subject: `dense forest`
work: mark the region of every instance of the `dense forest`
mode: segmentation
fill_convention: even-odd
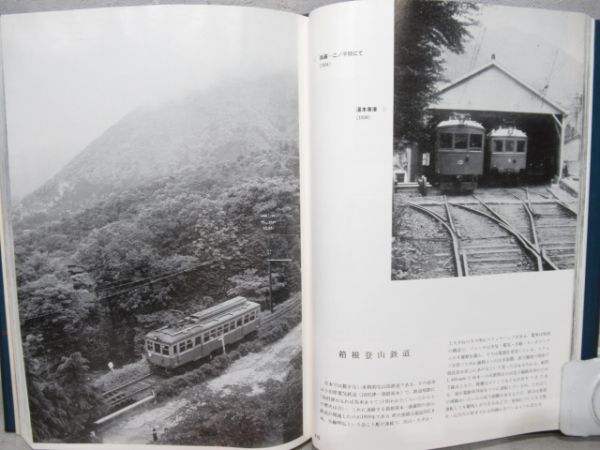
[[[180,161],[168,174],[149,177],[129,186],[125,183],[112,191],[105,186],[77,205],[71,196],[67,208],[57,200],[44,210],[34,194],[15,209],[14,222],[18,290],[34,440],[80,440],[92,416],[102,412],[99,393],[92,388],[91,378],[94,371],[106,371],[109,361],[118,366],[140,358],[145,333],[181,316],[205,308],[236,295],[244,295],[263,304],[268,293],[267,257],[290,258],[292,262],[275,266],[274,287],[276,300],[300,289],[300,244],[299,165],[297,141],[292,133],[290,140],[270,139],[245,147],[238,142],[234,151],[223,151],[223,144],[192,164]],[[275,226],[265,229],[263,217],[273,218]]]
[[[262,392],[257,395],[249,396],[244,392],[236,389],[223,395],[209,392],[204,393],[204,400],[201,405],[193,408],[181,422],[166,431],[158,442],[162,444],[181,445],[204,445],[242,447],[263,447],[288,442],[302,435],[303,412],[301,354],[298,354],[291,362],[291,369],[283,381],[269,380],[262,385]]]

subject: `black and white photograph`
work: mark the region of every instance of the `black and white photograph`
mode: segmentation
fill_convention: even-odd
[[[30,419],[34,442],[199,445],[226,447],[271,447],[303,436],[298,79],[298,16],[264,9],[180,5],[95,9],[2,16],[3,63],[5,80],[14,256]]]
[[[584,129],[587,26],[584,18],[570,13],[469,3],[410,1],[395,2],[393,196],[391,280],[425,279],[573,269],[576,261],[576,243],[580,193],[585,193],[584,173],[586,158]]]

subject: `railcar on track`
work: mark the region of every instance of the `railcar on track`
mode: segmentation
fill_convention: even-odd
[[[455,190],[472,192],[476,189],[479,178],[483,175],[484,165],[484,152],[485,128],[479,123],[465,118],[451,119],[438,123],[436,130],[435,159],[435,173],[440,185],[442,192]]]
[[[188,363],[202,359],[221,352],[226,346],[235,345],[247,337],[256,333],[259,327],[259,320],[260,304],[248,300],[244,297],[239,296],[191,315],[171,325],[164,326],[147,334],[145,338],[145,348],[149,362],[153,365],[167,369],[175,369]]]
[[[526,172],[527,155],[527,149],[528,139],[526,133],[514,127],[500,127],[490,132],[488,136],[489,148],[489,163],[488,168],[491,175],[513,176],[523,174]]]

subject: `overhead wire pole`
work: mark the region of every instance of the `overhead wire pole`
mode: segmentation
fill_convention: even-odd
[[[279,213],[265,213],[260,215],[260,222],[262,230],[267,233],[267,249],[266,254],[267,258],[269,287],[268,308],[272,314],[274,310],[272,295],[273,295],[272,278],[272,262],[275,261],[271,258],[272,254],[272,235],[279,221]]]
[[[267,243],[266,256],[268,268],[268,281],[269,285],[268,308],[272,314],[274,312],[273,295],[273,276],[272,267],[273,263],[288,263],[293,260],[290,258],[272,258],[273,252],[272,246],[273,244],[272,238],[274,233],[280,236],[287,235],[284,233],[278,232],[280,225],[281,214],[278,212],[270,212],[268,213],[264,213],[259,216],[260,225],[262,229],[267,235]]]
[[[274,311],[273,301],[272,296],[272,261],[269,257],[267,260],[268,264],[268,268],[269,288],[269,308],[271,313],[275,312]]]
[[[268,264],[269,280],[269,304],[270,312],[272,313],[274,312],[274,308],[272,298],[272,263],[275,262],[291,262],[291,258],[286,258],[274,259],[268,258],[267,260]]]

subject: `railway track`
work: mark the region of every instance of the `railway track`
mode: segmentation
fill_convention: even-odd
[[[559,203],[546,202],[548,203],[535,203],[535,216],[536,228],[538,233],[540,250],[554,263],[558,269],[569,269],[575,267],[576,249],[576,234],[577,220],[570,209]]]
[[[545,187],[543,191],[540,191],[540,189],[534,189],[522,188],[526,193],[526,195],[534,197],[533,201],[535,201],[535,197],[539,197],[543,200],[546,200],[555,203],[559,205],[567,211],[568,211],[575,216],[579,215],[577,209],[578,204],[577,199],[573,199],[570,201],[566,201],[560,198],[549,188]]]
[[[140,395],[149,391],[162,377],[156,374],[150,373],[128,381],[102,393],[102,397],[106,406],[111,410],[113,410],[137,400]]]
[[[437,224],[440,236],[429,237],[429,245],[445,238],[446,246],[438,244],[429,259],[434,262],[452,260],[451,271],[445,264],[446,276],[463,276],[534,271],[568,269],[574,267],[575,258],[577,214],[573,207],[548,193],[531,193],[524,188],[525,193],[516,195],[514,190],[482,196],[462,197],[449,202],[446,196],[405,201],[405,205]],[[419,241],[417,236],[404,234],[398,238],[404,241]],[[434,277],[439,271],[435,268],[425,275],[429,278]],[[423,227],[415,226],[417,232]]]
[[[519,220],[519,226],[514,225],[493,206],[478,198],[479,205],[454,204],[457,211],[463,211],[461,223],[465,229],[462,252],[467,275],[475,275],[533,271],[543,270],[539,254],[535,247],[523,232],[531,231],[526,226],[526,218],[525,213],[517,214],[516,208],[521,208],[520,204],[511,205],[511,211]],[[478,226],[473,226],[474,217],[469,217],[469,215],[479,216]]]
[[[456,264],[456,245],[458,239],[446,220],[446,213],[444,204],[436,198],[422,199],[418,201],[403,201],[396,205],[394,216],[394,232],[392,247],[392,279],[429,278],[444,278],[456,276],[460,266]],[[421,255],[431,255],[425,258]]]
[[[147,373],[147,374],[134,378],[103,392],[101,395],[109,411],[113,411],[131,404],[147,395],[152,389],[164,376],[158,373]],[[263,326],[283,317],[292,312],[300,309],[301,305],[300,297],[299,296],[278,306],[275,310],[273,314],[268,314],[261,318],[261,331]]]
[[[575,261],[577,218],[577,211],[574,206],[560,199],[548,188],[545,192],[535,191],[531,192],[524,187],[526,198],[522,199],[525,205],[529,209],[533,223],[532,227],[535,231],[538,247],[546,260],[550,262],[555,269],[572,269],[575,265]],[[536,201],[535,197],[540,197]]]
[[[443,244],[437,246],[437,250],[434,254],[433,262],[441,264],[438,267],[428,267],[439,276],[444,276],[446,271],[453,271],[455,275],[461,277],[464,275],[463,266],[460,259],[460,236],[455,227],[449,212],[449,207],[447,201],[443,204],[432,204],[422,205],[411,202],[406,203],[408,206],[426,215],[436,222],[442,230],[446,232],[449,238],[449,245],[445,246]]]
[[[261,318],[261,330],[263,326],[276,320],[286,315],[291,312],[301,309],[301,301],[299,296],[295,297],[297,298],[291,299],[284,303],[279,305],[272,314],[268,314],[262,317]],[[260,330],[259,335],[260,337]]]

